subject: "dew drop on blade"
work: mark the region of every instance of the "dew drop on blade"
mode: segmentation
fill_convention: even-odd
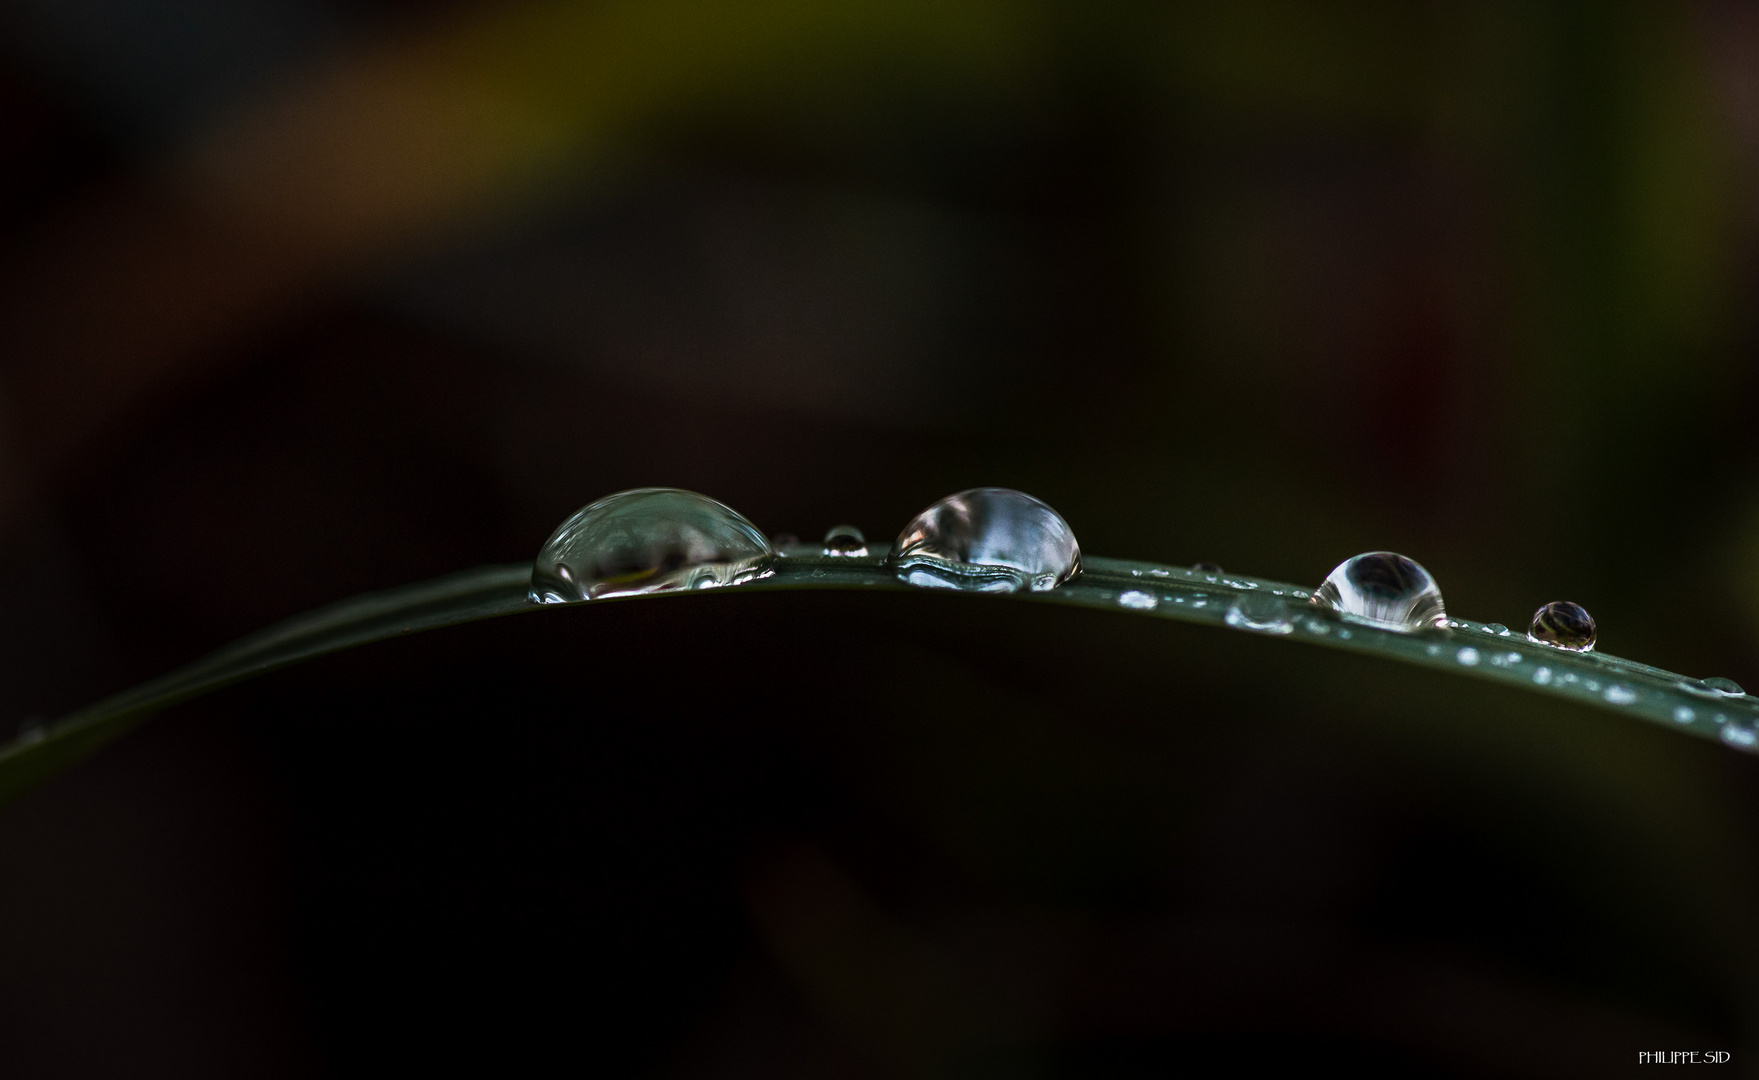
[[[1281,598],[1267,593],[1254,593],[1239,596],[1230,607],[1225,616],[1226,625],[1245,630],[1277,635],[1290,633],[1294,628],[1287,606]]]
[[[1130,590],[1121,594],[1118,599],[1119,605],[1139,610],[1153,610],[1158,604],[1158,600],[1153,594],[1137,590]]]
[[[1587,611],[1579,605],[1569,601],[1555,601],[1543,605],[1534,615],[1527,635],[1531,641],[1573,651],[1584,652],[1593,650],[1596,639],[1596,624]]]
[[[860,529],[852,525],[841,524],[832,526],[826,533],[823,543],[823,551],[826,556],[837,557],[866,557],[869,553],[865,537]]]
[[[1498,623],[1485,624],[1484,630],[1488,633],[1499,636],[1507,636],[1509,632],[1506,626]]]
[[[946,497],[923,511],[904,528],[892,547],[889,559],[898,577],[914,585],[977,591],[1045,591],[1058,587],[1080,571],[1080,553],[1074,534],[1062,517],[1044,503],[1018,491],[1002,488],[977,488]]]
[[[1704,679],[1684,679],[1680,683],[1681,688],[1696,695],[1713,699],[1743,696],[1744,689],[1732,679],[1718,676]]]
[[[1371,552],[1353,557],[1337,567],[1313,595],[1312,602],[1363,621],[1400,632],[1412,632],[1442,626],[1446,618],[1442,597],[1434,580],[1422,566],[1408,558],[1391,552]]]
[[[1755,752],[1759,752],[1759,733],[1751,727],[1733,723],[1727,723],[1719,731],[1720,736],[1724,742],[1739,749]]]
[[[773,550],[764,535],[745,518],[721,503],[692,492],[669,488],[645,488],[616,493],[573,513],[546,541],[533,566],[530,600],[544,604],[567,603],[607,597],[737,584],[763,574]]]

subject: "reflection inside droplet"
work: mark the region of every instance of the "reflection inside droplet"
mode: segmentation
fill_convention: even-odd
[[[1286,603],[1279,597],[1266,593],[1252,592],[1238,597],[1229,608],[1224,618],[1227,624],[1234,627],[1255,632],[1273,634],[1286,634],[1292,632],[1294,627]]]
[[[610,495],[571,515],[547,540],[534,563],[529,599],[542,604],[568,603],[607,597],[736,584],[763,574],[772,550],[766,538],[750,522],[723,504],[693,492],[668,488],[643,488]]]
[[[1441,593],[1429,573],[1413,560],[1392,552],[1373,552],[1356,556],[1335,568],[1312,597],[1313,602],[1347,615],[1392,630],[1409,632],[1442,626],[1446,618]]]
[[[866,557],[869,553],[864,535],[860,529],[852,525],[840,524],[832,527],[826,533],[823,543],[823,552],[826,556],[837,557]]]
[[[1585,653],[1593,649],[1596,641],[1596,624],[1587,611],[1579,605],[1569,601],[1555,601],[1546,604],[1535,612],[1527,636],[1534,642]]]
[[[954,494],[930,506],[907,525],[894,544],[889,558],[899,577],[915,585],[978,591],[1045,591],[1057,587],[1080,571],[1080,552],[1073,533],[1065,521],[1046,504],[1020,492],[1002,488],[978,488]]]

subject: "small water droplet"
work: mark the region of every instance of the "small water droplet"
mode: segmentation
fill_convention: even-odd
[[[1490,623],[1484,625],[1484,630],[1488,633],[1499,636],[1508,636],[1509,632],[1507,627],[1498,623]]]
[[[1711,677],[1704,679],[1684,679],[1680,683],[1681,688],[1696,695],[1713,699],[1742,696],[1745,692],[1740,685],[1733,680],[1725,677]]]
[[[1532,680],[1535,684],[1542,685],[1547,685],[1553,680],[1553,672],[1547,667],[1541,666],[1535,670]]]
[[[1226,613],[1225,621],[1230,627],[1268,634],[1287,634],[1293,630],[1287,606],[1281,599],[1266,593],[1248,593],[1237,598]]]
[[[1499,667],[1508,667],[1516,665],[1523,661],[1523,657],[1517,652],[1510,651],[1492,655],[1491,660],[1492,664]]]
[[[1637,695],[1633,689],[1622,685],[1615,684],[1607,687],[1603,695],[1606,701],[1615,705],[1627,705],[1636,701]]]
[[[1351,639],[1353,636],[1352,632],[1348,629],[1342,629],[1339,633],[1340,639],[1347,640]]]
[[[1462,666],[1476,666],[1480,660],[1480,654],[1475,648],[1465,647],[1458,650],[1455,658]]]
[[[840,524],[831,527],[825,535],[823,542],[823,554],[832,557],[866,557],[869,553],[864,535],[860,529],[852,525]]]
[[[946,497],[923,511],[905,527],[891,549],[890,560],[898,576],[915,585],[995,592],[1046,591],[1061,585],[1080,571],[1080,552],[1074,535],[1063,518],[1043,502],[1017,491],[1003,488],[977,488]]]
[[[1584,685],[1587,690],[1591,692],[1598,692],[1600,688],[1599,682],[1592,679],[1584,681]]]
[[[1681,705],[1674,708],[1672,715],[1674,720],[1679,723],[1684,724],[1693,722],[1695,718],[1695,711],[1689,707]]]
[[[1439,644],[1432,643],[1426,647],[1426,654],[1432,657],[1439,657],[1444,648]]]
[[[530,599],[538,604],[571,603],[590,599],[736,584],[763,574],[773,548],[759,530],[735,511],[700,494],[673,488],[642,488],[610,495],[572,514],[547,540],[534,563]]]
[[[1586,652],[1593,650],[1596,639],[1596,624],[1587,611],[1579,605],[1568,601],[1555,601],[1543,605],[1533,616],[1527,636],[1533,642],[1575,651]]]
[[[1218,565],[1211,562],[1200,562],[1192,565],[1192,570],[1196,573],[1202,575],[1207,575],[1212,577],[1222,575],[1223,569]]]
[[[1152,576],[1165,578],[1171,576],[1171,572],[1163,568],[1156,567],[1151,569],[1147,572]]]
[[[1118,601],[1121,605],[1138,610],[1150,610],[1156,607],[1158,603],[1157,598],[1152,594],[1137,590],[1129,590],[1119,596]]]
[[[1754,750],[1759,747],[1759,735],[1753,728],[1738,724],[1727,724],[1720,729],[1720,737],[1728,744],[1742,750]]]
[[[1400,632],[1413,632],[1443,625],[1446,618],[1441,594],[1429,572],[1412,560],[1391,552],[1373,552],[1356,556],[1335,568],[1313,596],[1313,601],[1352,617]]]

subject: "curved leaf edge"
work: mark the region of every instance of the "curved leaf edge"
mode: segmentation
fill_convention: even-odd
[[[1474,621],[1453,619],[1446,628],[1406,634],[1344,617],[1312,604],[1310,590],[1288,583],[1139,561],[1091,557],[1076,578],[1053,590],[1004,594],[1007,598],[1108,610],[1220,627],[1366,654],[1506,684],[1647,720],[1752,753],[1759,749],[1759,698],[1716,693],[1700,682],[1616,656],[1559,649]],[[159,712],[221,688],[325,654],[395,637],[481,620],[547,609],[529,600],[530,564],[484,567],[342,601],[273,625],[177,670],[70,714],[46,727],[27,730],[0,751],[0,805],[11,800]],[[762,577],[734,586],[739,592],[784,589],[878,589],[967,593],[950,589],[929,590],[899,580],[881,555],[852,558],[825,555],[815,544],[781,547]],[[664,591],[587,601],[597,603],[691,595],[684,591]]]

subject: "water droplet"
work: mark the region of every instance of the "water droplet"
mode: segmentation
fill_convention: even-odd
[[[1590,678],[1584,682],[1585,688],[1591,692],[1598,692],[1600,688],[1599,682]]]
[[[1193,565],[1192,569],[1195,573],[1212,577],[1221,575],[1224,571],[1219,565],[1211,562],[1200,562]]]
[[[1607,687],[1603,695],[1606,701],[1615,705],[1627,705],[1636,701],[1637,695],[1632,688],[1615,684]]]
[[[1484,625],[1484,630],[1488,633],[1500,636],[1508,636],[1509,632],[1507,627],[1499,623],[1490,623]]]
[[[832,526],[826,533],[823,543],[823,552],[826,556],[837,557],[866,557],[869,553],[864,535],[860,529],[852,525],[841,524]]]
[[[1579,605],[1565,601],[1554,601],[1544,605],[1534,614],[1527,637],[1534,642],[1571,650],[1585,652],[1593,649],[1596,641],[1596,625],[1589,613]]]
[[[1309,619],[1306,623],[1306,628],[1311,632],[1317,635],[1324,635],[1330,633],[1330,627],[1325,623],[1317,619]]]
[[[1171,576],[1171,572],[1163,568],[1157,567],[1149,569],[1148,573],[1152,576],[1165,578]]]
[[[1464,666],[1476,666],[1480,660],[1480,654],[1475,648],[1465,647],[1458,650],[1456,656],[1457,662]]]
[[[1441,594],[1430,574],[1413,560],[1391,552],[1374,552],[1356,556],[1335,568],[1313,596],[1313,601],[1345,614],[1394,631],[1409,632],[1442,626],[1446,618]]]
[[[1680,682],[1681,688],[1696,695],[1715,699],[1740,696],[1744,694],[1742,687],[1734,681],[1725,677],[1711,677],[1706,679],[1685,679]]]
[[[1689,707],[1681,705],[1674,708],[1672,715],[1674,720],[1679,723],[1684,724],[1691,723],[1695,718],[1695,711]]]
[[[1720,730],[1720,737],[1730,745],[1743,750],[1754,750],[1759,747],[1759,734],[1752,728],[1737,724],[1725,724]]]
[[[1522,663],[1523,657],[1517,652],[1510,651],[1491,656],[1491,664],[1500,667],[1509,667]]]
[[[1265,593],[1248,593],[1237,598],[1226,613],[1225,621],[1230,627],[1268,634],[1287,634],[1293,630],[1287,606],[1281,598]]]
[[[1432,657],[1439,657],[1444,648],[1439,644],[1432,643],[1426,647],[1426,654]]]
[[[1138,590],[1130,590],[1119,596],[1118,601],[1121,605],[1139,610],[1150,610],[1156,607],[1158,602],[1154,595]]]
[[[1542,685],[1547,685],[1553,680],[1553,672],[1547,667],[1542,666],[1535,670],[1532,680],[1535,684]]]
[[[928,507],[905,527],[891,549],[890,559],[899,577],[915,585],[1010,593],[1018,590],[1045,591],[1061,585],[1080,571],[1080,552],[1075,538],[1066,521],[1045,503],[1017,491],[1003,488],[978,488],[954,494]]]
[[[642,488],[610,495],[571,515],[547,540],[534,563],[530,597],[535,603],[567,603],[606,597],[736,584],[763,574],[772,550],[764,535],[742,516],[719,502],[692,492],[668,488]]]

